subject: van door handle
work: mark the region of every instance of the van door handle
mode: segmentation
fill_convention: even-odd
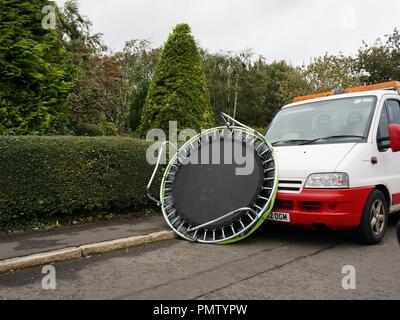
[[[371,162],[373,165],[377,165],[379,162],[379,161],[378,157],[374,156],[372,157],[371,158]]]

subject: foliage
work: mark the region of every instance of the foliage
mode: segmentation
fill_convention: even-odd
[[[46,29],[42,27],[42,21],[44,17],[42,13],[42,8],[47,5],[55,5],[52,1],[40,0],[23,1],[11,0],[1,0],[0,23],[0,134],[45,134],[50,132],[52,123],[57,116],[65,111],[67,104],[67,96],[73,87],[73,67],[68,61],[65,49],[57,31],[53,29]]]
[[[304,77],[310,85],[313,92],[322,92],[350,87],[353,87],[361,85],[361,81],[359,77],[353,73],[354,69],[354,58],[345,56],[341,54],[337,55],[338,56],[325,54],[324,56],[312,59],[310,64],[302,67],[302,73]]]
[[[135,39],[126,42],[122,52],[118,52],[114,55],[120,68],[120,70],[124,77],[128,82],[130,86],[137,89],[141,86],[142,82],[150,81],[153,76],[155,67],[159,61],[162,53],[162,48],[151,48],[149,40],[141,39],[143,40]]]
[[[118,134],[118,129],[115,123],[117,122],[112,122],[107,120],[107,117],[103,112],[100,116],[99,126],[104,133],[109,136],[114,136]]]
[[[291,103],[294,97],[306,94],[310,92],[310,87],[297,69],[283,61],[279,61],[263,67],[259,67],[260,70],[266,69],[261,74],[261,80],[263,84],[262,91],[258,93],[262,100],[263,109],[260,113],[258,122],[254,122],[259,126],[264,127],[270,123],[277,112],[286,104]]]
[[[146,99],[150,82],[149,80],[142,80],[142,81],[139,85],[138,89],[136,90],[134,98],[132,99],[132,103],[130,107],[129,114],[129,126],[132,132],[134,132],[139,128],[142,115],[143,107],[146,101]]]
[[[91,21],[80,13],[77,0],[67,0],[60,10],[54,2],[46,0],[18,1],[14,0],[0,0],[0,135],[117,135],[135,131],[145,135],[147,130],[157,127],[166,130],[170,120],[178,120],[179,129],[188,127],[198,130],[222,122],[219,113],[224,112],[251,126],[265,127],[282,106],[298,95],[400,79],[400,33],[398,29],[371,44],[363,43],[356,55],[352,56],[326,54],[310,60],[309,64],[297,68],[283,61],[267,62],[262,56],[256,57],[250,49],[236,54],[229,52],[210,53],[206,50],[197,47],[187,24],[178,24],[163,47],[153,48],[149,40],[135,39],[128,41],[121,52],[111,53],[103,42],[101,34],[93,33]],[[46,29],[41,26],[45,13],[41,9],[50,3],[57,10],[57,29]]]
[[[146,151],[148,147],[148,143],[130,138],[114,137],[91,138],[87,137],[55,137],[16,136],[0,138],[0,162],[2,170],[0,172],[0,224],[22,218],[30,220],[55,214],[74,215],[81,215],[86,212],[101,211],[116,211],[134,208],[142,208],[148,205],[147,198],[144,191],[152,168],[146,161]]]
[[[230,53],[221,53],[213,54],[203,51],[203,57],[211,100],[215,113],[225,112],[235,117],[240,121],[252,126],[265,127],[271,120],[277,111],[285,104],[291,101],[294,96],[307,93],[311,90],[306,82],[302,77],[300,71],[284,62],[276,62],[268,64],[262,56],[255,60],[251,51],[242,52],[238,55],[233,55]]]
[[[112,57],[104,56],[95,56],[89,58],[80,69],[80,76],[77,82],[76,88],[69,98],[71,105],[69,113],[76,122],[83,122],[97,124],[105,119],[105,121],[114,123],[117,128],[121,131],[125,131],[127,122],[129,98],[131,94],[131,90],[123,79],[121,74],[115,61]]]
[[[75,53],[74,58],[78,60],[85,56],[84,54],[88,52],[101,52],[106,49],[102,42],[101,34],[92,34],[91,30],[92,24],[90,20],[86,17],[81,15],[79,11],[78,0],[67,0],[64,5],[62,12],[58,12],[59,17],[58,21],[58,27],[62,34],[63,39],[67,47],[69,52]]]
[[[73,129],[76,135],[81,136],[87,136],[92,137],[101,136],[105,135],[103,130],[97,125],[91,124],[92,123],[88,123],[78,122],[73,128]]]
[[[364,42],[362,47],[359,49],[357,58],[354,65],[354,72],[361,77],[361,81],[365,84],[372,84],[395,80],[400,81],[400,33],[398,29],[394,29],[393,33],[385,36],[385,40],[378,38],[372,46]]]
[[[235,117],[237,112],[239,91],[242,86],[245,75],[251,67],[251,63],[252,53],[244,51],[238,55],[235,55],[230,52],[213,54],[208,53],[207,51],[203,50],[202,55],[205,72],[207,80],[208,88],[210,95],[211,104],[214,110],[215,114],[219,115],[222,111]]]
[[[178,129],[190,128],[196,130],[209,127],[213,125],[213,117],[206,85],[206,80],[201,59],[195,42],[191,34],[190,27],[186,24],[177,25],[165,44],[161,59],[155,70],[154,76],[150,85],[145,105],[143,111],[141,125],[139,130],[143,136],[151,128],[159,128],[167,131],[169,126],[169,121],[178,121]]]
[[[107,49],[105,45],[102,43],[101,34],[92,34],[91,29],[92,24],[88,19],[80,14],[76,0],[70,0],[65,3],[63,12],[60,16],[59,28],[62,32],[66,47],[68,51],[70,59],[76,67],[78,71],[78,75],[75,79],[75,89],[69,96],[70,107],[67,112],[67,116],[75,126],[79,123],[91,123],[94,125],[104,126],[106,130],[115,134],[119,131],[125,132],[127,128],[127,122],[129,102],[132,90],[124,79],[116,58],[105,54]],[[110,123],[113,123],[112,130],[106,128],[111,128]]]

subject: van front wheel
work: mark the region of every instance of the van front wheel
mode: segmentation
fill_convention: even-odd
[[[380,243],[384,236],[386,232],[388,220],[388,207],[386,199],[383,193],[379,190],[374,190],[369,197],[366,203],[363,213],[360,226],[358,227],[357,231],[359,239],[364,243],[372,245]]]

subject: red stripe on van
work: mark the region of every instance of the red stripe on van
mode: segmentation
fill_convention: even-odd
[[[392,197],[393,201],[392,199],[392,204],[395,205],[400,204],[400,193],[396,193],[398,194],[393,194]]]

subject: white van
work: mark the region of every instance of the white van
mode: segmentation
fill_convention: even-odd
[[[315,228],[325,227],[334,230],[355,228],[364,242],[371,244],[380,243],[386,231],[389,214],[400,210],[400,93],[400,82],[392,82],[382,84],[296,98],[293,103],[283,107],[273,120],[266,135],[267,140],[273,143],[279,166],[279,193],[270,219],[279,222]]]

